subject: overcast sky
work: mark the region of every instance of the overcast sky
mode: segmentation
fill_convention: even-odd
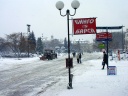
[[[60,16],[59,11],[60,10],[56,9],[55,5],[58,0],[0,0],[0,37],[4,37],[6,33],[7,34],[10,34],[14,32],[23,32],[27,33],[27,24],[29,24],[31,25],[30,29],[31,31],[33,30],[35,34],[36,38],[42,36],[50,38],[52,34],[55,37],[53,38],[64,39],[66,36],[67,38],[67,17],[64,17]],[[99,26],[125,26],[123,29],[125,32],[128,27],[128,10],[127,12],[128,6],[128,0],[77,0],[80,2],[80,6],[76,11],[76,15],[72,18],[80,18],[97,17],[96,21],[96,25]],[[71,36],[71,39],[74,40],[79,40],[77,39],[84,40],[90,40],[90,41],[96,36],[94,35],[74,35],[76,36]],[[74,12],[74,9],[72,9],[71,4],[72,0],[61,0],[63,1],[65,5],[63,11],[62,9],[62,14],[65,14],[67,9],[69,9],[71,14],[75,13]],[[70,33],[72,33],[71,22],[70,20]]]

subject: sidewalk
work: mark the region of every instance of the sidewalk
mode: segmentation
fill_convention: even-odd
[[[64,88],[66,87],[65,85],[62,89],[60,86],[62,86],[63,85],[59,85],[53,86],[57,88],[55,88],[49,89],[46,93],[41,95],[42,96],[50,96],[51,91],[52,92],[52,96],[128,96],[128,65],[127,60],[125,61],[109,61],[109,66],[116,66],[117,68],[117,75],[107,75],[107,72],[106,65],[104,70],[101,70],[102,67],[101,62],[103,60],[92,60],[90,61],[84,62],[78,70],[79,70],[79,75],[77,70],[74,74],[76,74],[75,75],[73,79],[73,89],[68,90],[68,89]],[[87,70],[87,71],[84,70],[84,66]],[[59,86],[61,88],[59,89]],[[88,64],[88,68],[87,66]],[[58,89],[60,90],[56,90]],[[48,92],[50,93],[47,93]]]

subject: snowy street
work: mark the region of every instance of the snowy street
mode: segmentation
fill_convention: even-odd
[[[61,56],[56,59],[48,61],[47,60],[45,61],[39,59],[39,57],[29,58],[24,60],[10,59],[3,59],[5,58],[0,59],[0,96],[24,96],[29,95],[27,96],[36,95],[34,96],[39,95],[46,91],[47,89],[51,87],[55,84],[59,82],[61,80],[67,80],[67,85],[68,83],[68,69],[66,69],[65,58],[67,58],[67,55],[63,55],[65,56]],[[97,54],[85,53],[82,58],[82,62],[93,59],[98,59],[102,57],[102,55]],[[76,66],[78,65],[76,62],[76,58],[74,58],[73,61],[74,68],[70,70],[73,74],[76,71],[78,71],[80,66]],[[86,67],[85,70],[86,72]],[[67,86],[66,84],[65,86]]]
[[[128,18],[128,0],[87,0],[89,1],[83,0],[0,0],[0,64],[0,96],[128,96]]]

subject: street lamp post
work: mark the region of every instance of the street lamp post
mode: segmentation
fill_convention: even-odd
[[[29,56],[29,38],[30,26],[32,25],[27,24],[27,28],[28,38],[28,58]]]
[[[70,63],[70,40],[69,27],[69,16],[74,16],[76,14],[76,10],[80,5],[80,4],[77,0],[73,0],[75,1],[72,1],[71,5],[72,7],[75,11],[73,15],[70,14],[70,10],[68,9],[67,8],[66,13],[67,14],[63,15],[61,13],[62,8],[63,10],[64,4],[62,1],[58,1],[56,4],[56,8],[60,11],[60,15],[64,17],[67,16],[67,22],[68,36],[68,64],[69,74],[69,78],[68,89],[72,89],[72,77],[71,79],[72,75],[71,77]]]

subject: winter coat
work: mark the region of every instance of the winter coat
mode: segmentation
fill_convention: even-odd
[[[103,62],[106,63],[108,62],[108,57],[106,53],[104,53],[103,58]]]
[[[79,53],[79,58],[81,58],[81,53]]]

